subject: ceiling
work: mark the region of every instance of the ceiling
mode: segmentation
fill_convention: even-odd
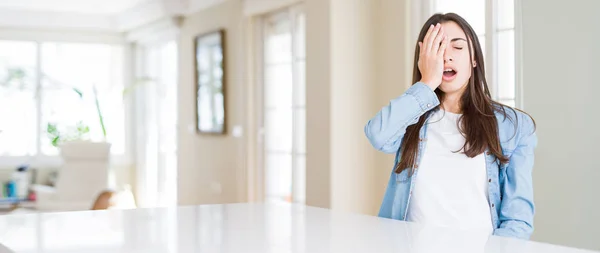
[[[76,13],[99,14],[117,14],[136,6],[144,2],[153,1],[151,0],[0,0],[0,10],[15,10],[30,11],[53,12],[69,12]]]

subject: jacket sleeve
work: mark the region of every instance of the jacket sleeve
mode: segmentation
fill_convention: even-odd
[[[410,87],[405,93],[398,97],[391,100],[388,105],[384,106],[375,116],[368,121],[364,128],[366,136],[373,147],[380,151],[387,153],[395,153],[399,148],[403,136],[407,127],[418,122],[419,117],[428,111],[440,104],[436,94],[428,86],[420,82],[418,82]]]
[[[501,189],[502,193],[502,198],[499,216],[500,227],[494,231],[494,235],[510,237],[514,237],[522,239],[529,239],[533,231],[534,206],[533,195],[532,172],[534,164],[534,150],[537,145],[537,136],[535,132],[533,121],[526,115],[522,114],[523,117],[519,120],[522,124],[520,131],[520,139],[517,146],[511,155],[508,166],[506,168],[506,179]]]

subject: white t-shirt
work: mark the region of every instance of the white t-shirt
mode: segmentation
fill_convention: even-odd
[[[491,234],[493,230],[491,212],[488,202],[488,183],[485,156],[481,154],[473,158],[468,157],[461,151],[466,139],[460,134],[458,126],[459,114],[455,114],[441,110],[437,110],[428,122],[426,146],[414,182],[415,182],[407,215],[407,220],[420,223],[461,229],[482,230]]]

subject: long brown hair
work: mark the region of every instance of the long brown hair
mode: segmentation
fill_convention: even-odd
[[[465,33],[468,41],[469,56],[473,55],[476,65],[468,82],[468,86],[465,90],[460,100],[462,112],[459,129],[467,140],[461,150],[467,156],[472,158],[484,152],[489,148],[489,152],[495,156],[497,162],[508,163],[508,158],[503,155],[499,138],[499,131],[495,112],[501,112],[507,118],[506,107],[514,112],[514,119],[507,117],[515,124],[515,131],[518,125],[516,110],[506,106],[492,100],[485,76],[485,69],[482,50],[476,34],[470,25],[461,17],[453,12],[446,14],[435,14],[426,22],[420,32],[418,41],[423,41],[429,26],[450,21],[455,22]],[[396,174],[410,168],[411,175],[417,166],[418,149],[420,140],[418,134],[431,113],[439,108],[439,106],[421,116],[417,123],[407,127],[401,146],[401,158],[395,169]],[[421,74],[418,68],[419,48],[417,43],[415,50],[412,84],[421,80]],[[437,88],[435,92],[441,102],[444,97],[444,92]]]

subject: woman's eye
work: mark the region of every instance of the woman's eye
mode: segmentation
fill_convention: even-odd
[[[460,47],[453,47],[458,50],[462,50],[464,48]]]

